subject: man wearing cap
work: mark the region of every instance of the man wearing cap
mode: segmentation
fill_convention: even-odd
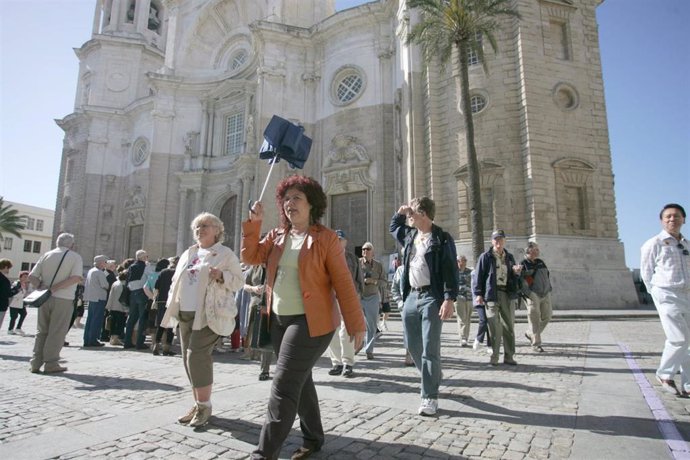
[[[654,301],[666,338],[659,365],[656,371],[656,378],[664,391],[687,398],[690,391],[690,241],[680,232],[686,220],[686,210],[676,202],[664,205],[659,215],[662,231],[644,243],[641,249],[640,275]],[[674,380],[675,375],[679,370],[681,375],[681,388],[677,387]]]
[[[37,331],[30,366],[31,373],[41,373],[41,367],[45,364],[44,373],[65,372],[67,368],[59,365],[60,352],[71,321],[73,309],[73,301],[77,284],[83,280],[83,266],[82,257],[72,249],[74,245],[74,235],[67,233],[62,233],[56,239],[56,248],[42,255],[30,273],[29,280],[36,288],[46,288],[50,286],[51,296],[39,309],[38,314]]]
[[[361,301],[363,308],[366,323],[367,331],[364,349],[368,360],[374,359],[374,344],[377,337],[377,326],[380,308],[384,297],[383,292],[387,285],[387,281],[386,274],[381,263],[373,259],[374,253],[374,248],[371,242],[366,242],[362,247],[362,256],[360,259],[360,268],[362,272],[363,280],[363,287]]]
[[[457,256],[458,276],[458,296],[455,302],[455,309],[458,331],[462,347],[468,347],[472,308],[471,277],[472,270],[467,267],[467,258],[463,255]]]
[[[88,312],[83,336],[84,342],[84,347],[100,347],[105,345],[98,341],[104,320],[105,308],[108,294],[109,286],[106,273],[104,271],[109,257],[102,255],[97,255],[93,261],[93,266],[87,274],[84,290],[83,298],[85,302],[88,302],[87,312]]]
[[[127,319],[124,344],[123,348],[129,348],[146,349],[145,340],[147,320],[146,307],[148,297],[146,295],[143,288],[147,278],[146,273],[147,269],[148,253],[140,248],[135,254],[136,261],[127,269],[127,286],[130,290],[130,296],[129,315]],[[137,335],[136,344],[132,343],[133,328],[137,327]]]
[[[514,359],[515,349],[515,339],[514,326],[515,306],[513,301],[517,296],[518,283],[522,268],[521,265],[516,264],[514,257],[505,248],[506,237],[503,230],[495,230],[492,234],[492,247],[479,256],[475,270],[476,275],[472,280],[472,289],[476,305],[485,305],[492,345],[492,352],[490,363],[493,367],[498,364],[501,342],[503,342],[504,352],[504,363],[510,365],[518,364]]]
[[[455,245],[452,236],[433,223],[435,212],[435,203],[428,197],[414,198],[410,203],[401,205],[392,218],[390,226],[390,233],[403,247],[403,268],[400,287],[402,291],[403,307],[402,315],[407,347],[416,367],[421,374],[421,403],[418,413],[425,416],[435,415],[438,409],[438,397],[441,378],[441,340],[442,322],[452,316],[458,289],[456,255]]]
[[[341,324],[335,332],[328,349],[332,365],[329,375],[341,375],[344,377],[349,378],[353,376],[353,368],[355,360],[355,354],[354,343],[351,341],[341,317]],[[363,282],[360,266],[357,256],[346,248],[348,241],[343,230],[337,229],[336,233],[343,248],[348,266],[357,292],[361,297]]]

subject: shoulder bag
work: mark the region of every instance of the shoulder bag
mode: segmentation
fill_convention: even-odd
[[[31,307],[38,308],[48,300],[52,295],[51,288],[67,253],[70,251],[68,249],[63,255],[56,271],[54,275],[48,288],[47,289],[35,290],[26,296],[23,300],[24,304],[28,305]]]

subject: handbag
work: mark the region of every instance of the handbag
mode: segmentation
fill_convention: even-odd
[[[128,307],[130,306],[130,296],[131,292],[127,284],[124,284],[122,290],[118,299],[119,303]]]
[[[52,295],[51,288],[67,253],[70,251],[68,249],[63,255],[55,273],[48,288],[47,289],[35,290],[26,296],[24,297],[23,301],[25,304],[35,308],[39,307],[47,301]]]

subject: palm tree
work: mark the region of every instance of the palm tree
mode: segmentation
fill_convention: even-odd
[[[407,42],[419,45],[428,64],[436,58],[443,69],[457,50],[461,92],[461,99],[465,130],[469,183],[470,220],[472,229],[472,250],[476,261],[483,251],[484,237],[481,204],[479,167],[474,140],[474,129],[469,88],[468,56],[471,51],[475,52],[484,67],[488,71],[481,44],[483,38],[489,42],[494,52],[498,49],[494,32],[499,30],[499,16],[519,17],[518,13],[511,8],[511,0],[408,0],[408,7],[419,8],[422,14],[419,22],[413,26],[407,38]]]
[[[20,230],[24,229],[24,220],[25,216],[19,215],[17,210],[13,209],[10,204],[4,205],[4,198],[0,196],[0,241],[4,239],[3,234],[5,233],[9,233],[18,237],[21,238]]]

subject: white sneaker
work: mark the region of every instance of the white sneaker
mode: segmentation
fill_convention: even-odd
[[[475,339],[472,347],[474,351],[477,351],[479,349],[480,343],[479,341]]]
[[[6,334],[10,335],[14,335],[17,333],[13,330],[8,330],[8,333]]]
[[[468,345],[468,341],[466,339],[462,339],[461,342],[461,347],[467,347]]]
[[[26,335],[24,331],[20,329],[15,329],[15,333],[19,335],[24,336]]]
[[[438,403],[437,399],[422,398],[421,404],[418,411],[419,414],[425,416],[432,416],[436,414],[438,409]]]
[[[489,346],[487,346],[486,349],[486,353],[489,354],[493,354],[493,348]]]

